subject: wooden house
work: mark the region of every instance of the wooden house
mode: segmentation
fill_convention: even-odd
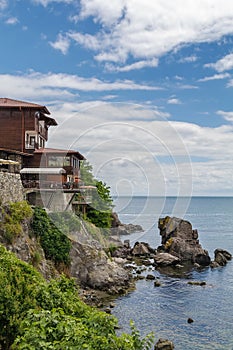
[[[85,186],[80,178],[80,162],[85,159],[83,155],[77,151],[70,150],[46,148],[45,144],[48,139],[48,130],[50,126],[57,126],[56,120],[50,117],[50,113],[46,107],[41,105],[7,98],[0,98],[0,171],[6,171],[14,173],[20,173],[26,196],[30,203],[34,205],[41,205],[49,209],[54,208],[53,202],[63,203],[59,208],[66,209],[71,206],[75,198],[77,203],[77,192],[82,200],[78,201],[78,205],[82,206],[84,212],[86,204],[90,202],[90,186]],[[56,202],[53,198],[57,196]]]
[[[57,126],[56,120],[50,117],[50,112],[46,107],[41,105],[7,98],[0,98],[0,169],[12,172],[19,172],[22,174],[23,184],[27,187],[45,187],[64,186],[77,184],[80,180],[80,161],[86,158],[77,151],[45,148],[45,144],[48,139],[48,130],[50,126]]]

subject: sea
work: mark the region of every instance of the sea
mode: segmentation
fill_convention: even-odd
[[[137,281],[135,290],[124,296],[118,298],[115,302],[115,306],[112,313],[119,319],[120,333],[125,332],[130,333],[130,320],[133,320],[142,337],[153,331],[156,341],[160,338],[168,339],[174,342],[175,350],[233,350],[233,259],[226,266],[212,269],[208,267],[198,271],[194,269],[181,277],[171,277],[152,269],[149,273],[160,279],[161,287],[154,287],[154,281],[143,279]],[[167,215],[180,217],[191,222],[193,229],[197,229],[199,234],[199,240],[203,248],[207,250],[213,260],[215,248],[224,248],[233,254],[233,197],[177,197],[118,197],[114,198],[115,210],[123,223],[140,224],[145,231],[134,233],[128,236],[121,236],[122,240],[129,239],[132,247],[136,241],[148,242],[155,249],[161,242],[158,227],[158,219]],[[192,285],[188,284],[189,281],[206,281],[206,286]],[[194,323],[187,323],[188,318],[192,318]]]

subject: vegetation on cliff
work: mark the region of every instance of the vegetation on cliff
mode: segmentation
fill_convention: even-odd
[[[41,245],[45,253],[46,258],[53,260],[55,264],[64,263],[65,265],[69,265],[70,259],[70,255],[69,255],[71,247],[71,243],[69,239],[64,232],[58,228],[47,214],[45,210],[41,208],[37,207],[34,210],[32,223],[31,226],[35,235],[39,237]]]
[[[98,227],[105,228],[111,228],[112,215],[113,201],[110,192],[110,188],[104,183],[95,179],[92,173],[92,166],[86,161],[82,162],[81,169],[81,177],[85,184],[86,185],[96,186],[96,191],[93,191],[92,198],[92,204],[88,205],[86,215],[86,219]]]
[[[152,335],[149,335],[142,339],[132,323],[132,330],[132,334],[124,334],[117,336],[115,330],[117,326],[117,321],[115,317],[88,306],[80,300],[73,280],[61,276],[60,279],[46,282],[40,274],[31,266],[16,258],[14,254],[8,251],[0,244],[0,348],[6,350],[10,349],[18,350],[25,349],[32,350],[49,349],[54,350],[73,349],[104,350],[108,349],[117,350],[138,350],[149,349],[152,343]]]

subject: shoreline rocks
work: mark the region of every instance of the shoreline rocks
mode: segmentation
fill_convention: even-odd
[[[180,262],[189,262],[193,264],[195,263],[201,266],[206,266],[210,265],[211,261],[209,254],[206,250],[202,248],[198,238],[198,231],[193,229],[191,223],[185,220],[179,218],[166,216],[165,218],[160,218],[158,223],[158,227],[160,230],[161,240],[162,246],[159,247],[158,250],[163,252],[168,253],[180,259]]]
[[[144,231],[141,225],[129,223],[130,224],[123,224],[120,220],[117,213],[113,212],[112,215],[112,223],[111,227],[112,235],[119,235],[117,236],[124,235],[128,235],[135,232],[142,232]]]

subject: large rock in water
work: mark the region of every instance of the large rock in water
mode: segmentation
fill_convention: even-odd
[[[158,219],[159,221],[158,226],[160,230],[160,234],[162,237],[162,245],[159,250],[161,250],[174,256],[180,259],[181,262],[189,262],[193,264],[196,263],[202,266],[207,266],[212,262],[207,251],[203,249],[198,239],[198,231],[192,229],[191,223],[185,220],[179,218],[166,216],[168,217]]]

